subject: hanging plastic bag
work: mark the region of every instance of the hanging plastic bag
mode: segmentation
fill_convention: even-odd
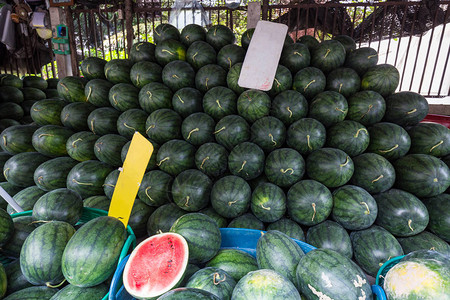
[[[196,0],[176,0],[170,11],[170,16],[169,23],[181,30],[183,28],[189,24],[196,24],[202,26],[206,26],[211,24],[209,13],[205,12],[200,2]]]

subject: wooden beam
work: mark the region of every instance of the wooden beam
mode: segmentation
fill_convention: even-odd
[[[255,28],[257,23],[261,18],[261,4],[258,0],[257,2],[250,2],[248,3],[247,22],[247,29],[251,28]]]
[[[126,0],[125,3],[125,15],[126,29],[127,47],[127,51],[128,55],[129,55],[133,42],[134,37],[133,26],[133,11],[132,13],[133,8],[132,4],[132,0]]]
[[[65,24],[66,17],[63,7],[49,7],[50,20],[51,26],[54,38],[56,35],[56,26],[60,24]],[[72,69],[70,63],[68,63],[67,60],[70,62],[70,56],[69,58],[65,55],[55,54],[55,57],[57,66],[57,70],[58,78],[63,78],[72,75]],[[53,75],[56,76],[56,74]]]

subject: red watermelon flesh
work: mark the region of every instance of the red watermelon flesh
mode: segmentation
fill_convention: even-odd
[[[133,251],[125,267],[123,275],[123,281],[125,289],[135,298],[144,299],[152,298],[161,295],[175,287],[183,278],[188,262],[188,246],[186,241],[181,235],[174,233],[162,233],[148,238],[139,244]]]

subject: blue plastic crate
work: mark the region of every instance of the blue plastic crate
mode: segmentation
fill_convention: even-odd
[[[221,249],[235,249],[244,251],[256,258],[256,247],[258,239],[266,232],[252,229],[230,228],[220,228],[222,240]],[[112,280],[109,293],[109,300],[136,300],[128,294],[123,285],[122,277],[123,271],[128,260],[129,256],[127,256],[120,262]],[[377,285],[372,285],[372,291],[377,300],[386,300],[385,294],[382,288]],[[301,248],[306,253],[316,248],[304,242],[294,239],[293,239]]]

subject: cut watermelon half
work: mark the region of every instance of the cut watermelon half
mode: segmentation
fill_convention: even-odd
[[[176,233],[161,233],[163,234],[154,235],[141,242],[132,252],[123,272],[123,284],[128,293],[134,297],[140,299],[148,299],[157,297],[176,287],[183,278],[188,262],[189,253],[187,241],[180,235]]]

